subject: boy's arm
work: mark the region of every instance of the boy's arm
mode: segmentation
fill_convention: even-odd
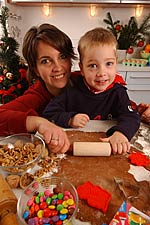
[[[118,122],[116,126],[114,126],[108,130],[106,134],[108,136],[112,135],[115,131],[118,131],[124,134],[128,139],[130,141],[133,136],[134,136],[140,125],[140,117],[137,111],[131,104],[129,98],[125,89],[120,89],[118,97],[117,105],[113,107],[116,107],[117,117],[117,122]]]

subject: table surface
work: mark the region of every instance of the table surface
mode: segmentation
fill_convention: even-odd
[[[86,222],[90,222],[87,224],[96,225],[100,225],[104,223],[108,225],[111,220],[124,200],[128,201],[135,207],[150,216],[150,185],[147,181],[137,182],[132,175],[128,173],[130,167],[130,163],[128,159],[127,155],[112,155],[108,157],[92,157],[72,156],[72,149],[70,149],[65,159],[62,159],[59,165],[58,172],[55,176],[60,176],[68,179],[76,188],[87,181],[91,182],[95,185],[97,185],[111,193],[112,197],[107,210],[106,214],[104,214],[99,210],[89,206],[85,201],[79,199],[79,206],[76,218],[81,221]],[[99,141],[99,137],[105,136],[105,131],[116,122],[98,122],[92,121],[92,123],[90,122],[87,127],[83,129],[73,130],[67,130],[67,134],[72,144],[75,141],[84,141],[88,139],[88,141]],[[125,192],[126,197],[114,181],[115,176],[122,180],[123,187]],[[15,194],[16,194],[18,198],[22,190],[18,189],[14,190]],[[98,132],[101,130],[103,132]],[[81,224],[77,222],[76,224]]]
[[[79,200],[79,210],[76,217],[82,221],[90,221],[92,225],[98,225],[104,223],[108,224],[111,220],[124,200],[129,202],[135,207],[145,213],[150,215],[150,186],[147,181],[137,182],[132,175],[128,173],[130,167],[130,163],[128,159],[127,155],[112,155],[108,157],[91,157],[73,156],[69,154],[66,159],[61,161],[60,165],[60,169],[58,173],[59,176],[63,176],[73,183],[76,188],[81,185],[87,181],[91,181],[94,185],[98,185],[102,188],[111,193],[112,197],[106,214],[103,214],[100,210],[90,207],[84,200]],[[84,137],[87,135],[89,141],[98,140],[102,134],[98,133],[86,133],[82,136],[77,130],[74,134],[72,132],[68,132],[69,139],[73,141],[77,139],[79,141],[84,141]],[[124,190],[126,197],[123,193],[113,179],[116,177],[122,180]],[[101,201],[98,198],[97,201]]]

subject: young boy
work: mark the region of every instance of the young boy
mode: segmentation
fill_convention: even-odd
[[[138,129],[140,124],[140,119],[136,110],[132,108],[129,98],[126,91],[125,84],[122,78],[116,71],[117,55],[116,57],[117,47],[117,41],[111,32],[103,28],[96,28],[89,31],[79,39],[78,49],[80,57],[80,62],[79,64],[82,75],[77,77],[76,85],[68,88],[59,96],[50,101],[43,113],[44,117],[62,127],[69,128],[69,127],[78,128],[84,127],[88,121],[96,119],[103,120],[113,119],[117,120],[117,125],[109,129],[106,133],[108,137],[100,140],[102,141],[109,141],[111,145],[114,154],[119,153],[119,154],[127,152],[130,150],[130,141]]]

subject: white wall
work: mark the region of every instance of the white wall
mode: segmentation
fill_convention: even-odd
[[[10,32],[12,32],[12,27],[18,28],[20,30],[19,34],[17,38],[20,44],[20,49],[19,51],[21,55],[21,47],[22,39],[27,30],[32,26],[47,22],[53,24],[62,30],[69,35],[73,42],[74,46],[77,46],[78,39],[88,30],[98,26],[107,27],[103,20],[106,16],[107,12],[110,12],[114,20],[118,19],[124,23],[127,23],[130,17],[135,15],[135,8],[98,8],[96,17],[91,17],[89,7],[86,6],[82,7],[52,7],[52,13],[51,17],[44,16],[42,10],[42,6],[35,6],[31,7],[27,6],[24,7],[7,4],[7,5],[12,13],[20,17],[21,15],[21,21],[19,18],[18,20],[12,17],[9,21]],[[150,8],[144,8],[143,17],[150,12]],[[142,16],[139,20],[139,23],[143,18]]]

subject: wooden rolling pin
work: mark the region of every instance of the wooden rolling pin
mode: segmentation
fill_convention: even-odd
[[[110,143],[106,142],[74,142],[73,145],[73,155],[76,156],[110,156],[111,154],[111,148]]]
[[[17,199],[15,195],[5,180],[1,174],[0,175],[0,225],[19,225],[16,214],[17,210]]]

